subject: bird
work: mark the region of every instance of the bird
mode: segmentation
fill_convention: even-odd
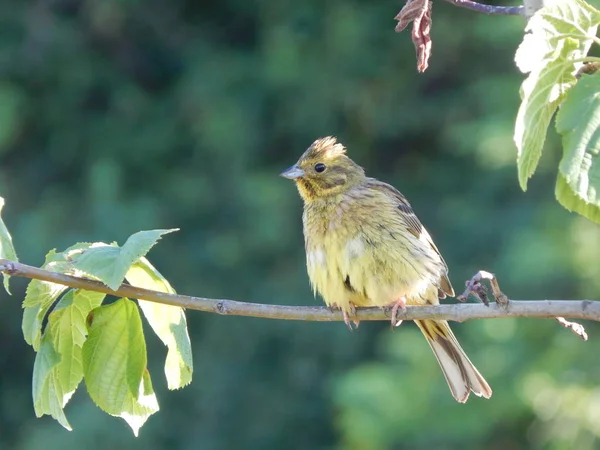
[[[294,181],[303,201],[303,229],[305,244],[307,270],[314,295],[319,293],[328,307],[342,311],[346,325],[351,329],[351,316],[357,327],[359,322],[356,316],[356,307],[379,307],[391,309],[392,326],[398,326],[397,313],[409,306],[439,305],[439,299],[455,295],[448,274],[448,267],[430,235],[415,214],[408,200],[391,185],[366,176],[364,169],[347,156],[346,147],[334,137],[328,135],[313,142],[294,165],[282,172],[280,176]],[[471,392],[480,397],[491,398],[492,389],[464,352],[446,320],[415,320],[435,355],[454,398],[461,403],[466,402]]]

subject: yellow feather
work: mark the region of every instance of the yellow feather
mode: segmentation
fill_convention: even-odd
[[[455,295],[447,275],[448,270],[445,262],[430,236],[416,216],[407,200],[392,186],[366,176],[363,169],[347,156],[345,147],[333,137],[316,140],[301,157],[291,172],[304,202],[303,220],[308,274],[314,291],[320,294],[327,305],[340,308],[348,315],[354,307],[381,306],[391,306],[403,298],[408,305],[439,304],[438,296]],[[453,394],[458,401],[465,402],[470,390],[487,398],[491,395],[491,389],[463,352],[445,321],[423,321],[418,324],[439,361]]]

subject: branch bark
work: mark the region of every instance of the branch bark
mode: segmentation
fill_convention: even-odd
[[[4,259],[0,259],[0,271],[12,276],[17,276],[51,282],[81,289],[100,292],[115,296],[132,298],[181,307],[189,309],[219,314],[287,320],[322,321],[344,321],[341,312],[331,310],[325,307],[291,306],[251,303],[222,299],[214,299],[191,296],[170,294],[139,288],[125,284],[115,291],[100,282],[49,271]],[[405,311],[398,311],[398,319],[407,320],[418,320],[431,319],[457,321],[461,322],[472,319],[483,319],[517,317],[548,318],[564,317],[600,321],[600,302],[587,300],[555,300],[521,301],[511,300],[506,307],[493,303],[488,306],[481,304],[452,304],[424,307],[407,307]],[[358,308],[356,317],[362,321],[390,320],[389,312],[379,308]]]

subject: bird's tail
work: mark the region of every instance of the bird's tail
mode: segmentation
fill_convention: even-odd
[[[423,320],[425,321],[414,321],[424,334],[438,361],[454,398],[459,402],[463,403],[467,401],[470,391],[476,395],[486,398],[490,398],[492,394],[492,390],[484,378],[474,366],[462,349],[446,321]]]

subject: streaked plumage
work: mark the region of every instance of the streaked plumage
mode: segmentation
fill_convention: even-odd
[[[405,305],[434,305],[447,295],[454,296],[454,291],[447,275],[448,269],[439,251],[403,195],[390,185],[366,176],[363,169],[346,156],[345,148],[331,136],[315,141],[294,165],[281,175],[295,181],[304,203],[303,220],[308,273],[313,290],[321,295],[328,306],[340,308],[347,319],[355,307]],[[492,390],[464,353],[446,321],[415,321],[428,341],[438,360],[454,397],[460,402],[466,401],[470,391],[489,399]]]

